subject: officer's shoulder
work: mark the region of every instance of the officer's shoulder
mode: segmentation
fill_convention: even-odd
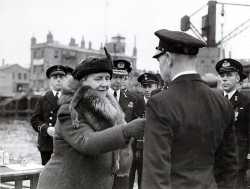
[[[158,93],[163,91],[165,89],[159,88],[156,89],[151,92],[151,94],[152,96]]]
[[[45,91],[45,92],[41,94],[41,98],[45,98],[51,96],[53,94],[52,90],[49,90]]]
[[[158,101],[160,103],[164,101],[165,103],[167,100],[166,95],[168,95],[167,91],[164,89],[162,90],[156,92],[158,93],[153,94],[150,99],[152,101],[157,103]]]

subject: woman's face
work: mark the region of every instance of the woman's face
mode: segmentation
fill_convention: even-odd
[[[101,72],[103,73],[96,73],[90,74],[82,79],[82,85],[85,86],[89,86],[93,89],[100,93],[100,94],[105,96],[110,88],[111,82],[110,74],[106,72]]]

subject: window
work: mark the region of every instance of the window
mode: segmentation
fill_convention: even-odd
[[[44,49],[42,49],[41,52],[41,58],[45,57],[44,56]]]
[[[33,53],[33,58],[36,58],[37,56],[37,51],[34,50]]]
[[[27,73],[24,73],[23,76],[24,80],[27,80]]]
[[[54,54],[54,58],[58,58],[59,54],[59,51],[57,50],[55,50]]]
[[[36,69],[34,65],[33,67],[33,74],[37,73],[36,72]]]
[[[22,79],[21,73],[18,73],[18,79]]]

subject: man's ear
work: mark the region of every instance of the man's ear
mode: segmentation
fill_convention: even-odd
[[[167,62],[169,67],[173,67],[173,55],[171,53],[167,52],[166,51]]]
[[[236,73],[236,81],[239,82],[240,82],[240,77],[239,73]]]

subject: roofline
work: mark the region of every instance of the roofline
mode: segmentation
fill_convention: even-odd
[[[5,67],[1,67],[0,65],[0,70],[3,70],[8,69],[12,67],[17,66],[27,71],[29,71],[29,69],[22,66],[16,63],[14,64],[6,65]]]
[[[39,43],[41,44],[36,44],[31,47],[31,49],[50,47],[58,48],[61,49],[74,50],[74,51],[90,53],[98,55],[105,55],[104,51],[103,54],[100,50],[90,49],[81,48],[77,46],[78,47],[74,47],[61,44],[53,43]],[[113,57],[117,57],[115,56],[126,58],[132,59],[136,60],[136,57],[134,56],[130,56],[120,53],[110,53]]]

